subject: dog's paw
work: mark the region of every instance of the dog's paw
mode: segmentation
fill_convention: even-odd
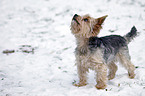
[[[132,79],[136,76],[135,75],[134,73],[130,73],[128,74],[130,79]]]
[[[98,89],[104,89],[108,86],[105,84],[97,84],[95,87]]]
[[[86,83],[79,83],[77,84],[73,84],[73,85],[78,87],[85,86],[88,84]]]
[[[111,80],[115,78],[115,75],[111,75],[113,74],[109,75],[108,76],[108,80]]]

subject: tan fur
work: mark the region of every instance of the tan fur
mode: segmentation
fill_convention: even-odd
[[[103,58],[103,54],[101,50],[101,49],[98,48],[94,53],[92,53],[89,51],[88,44],[89,37],[96,36],[97,36],[102,28],[102,25],[104,21],[107,16],[107,15],[96,19],[91,17],[88,15],[81,16],[77,15],[78,16],[74,16],[72,21],[71,23],[71,27],[72,35],[73,33],[76,38],[77,44],[76,53],[75,51],[77,69],[78,72],[79,82],[78,84],[74,84],[75,86],[79,86],[78,87],[87,85],[87,73],[89,69],[95,70],[96,74],[96,81],[97,83],[95,87],[99,89],[103,89],[106,88],[107,85],[106,84],[108,79],[110,80],[114,78],[115,76],[116,70],[117,72],[117,67],[114,62],[119,60],[128,71],[129,76],[130,78],[134,78],[135,74],[134,73],[135,68],[133,64],[130,62],[129,58],[126,58],[124,54],[120,54],[123,52],[117,54],[115,59],[110,62],[111,63],[106,64]],[[107,66],[109,69],[109,74],[107,79],[107,77]],[[86,19],[88,20],[83,20]]]
[[[131,79],[135,77],[134,70],[135,70],[135,66],[131,63],[130,58],[128,58],[123,54],[118,54],[120,62],[128,71],[129,78],[131,78]]]
[[[115,63],[114,62],[110,62],[112,63],[108,64],[109,71],[108,80],[110,80],[114,78],[115,76],[116,70],[117,72],[117,67]]]
[[[83,16],[78,16],[78,17],[74,19],[76,19],[79,24],[79,26],[76,22],[76,21],[72,21],[71,26],[72,33],[75,35],[77,42],[77,47],[78,53],[76,53],[76,62],[78,71],[79,79],[79,83],[74,85],[79,87],[87,85],[87,73],[89,68],[96,71],[96,81],[97,83],[96,88],[101,89],[105,88],[106,87],[107,77],[107,67],[105,63],[103,62],[101,50],[98,51],[94,54],[89,53],[88,48],[88,39],[89,37],[98,35],[100,31],[102,28],[102,24],[107,16],[107,15],[96,19],[89,16],[90,15],[87,15]],[[87,23],[86,21],[85,23],[84,19],[88,19]],[[98,55],[99,54],[101,55]]]
[[[89,37],[98,35],[100,31],[101,28],[102,30],[102,26],[101,26],[107,16],[107,15],[96,19],[92,17],[89,16],[89,15],[85,15],[83,16],[79,16],[75,19],[81,24],[79,25],[74,21],[71,22],[71,27],[72,33],[78,38],[76,39],[83,38],[89,38]],[[87,23],[86,21],[85,23],[84,19],[88,19]]]

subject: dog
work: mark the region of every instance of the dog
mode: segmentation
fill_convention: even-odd
[[[135,77],[135,72],[134,74],[135,68],[136,67],[132,64],[131,59],[129,54],[128,45],[130,41],[138,35],[137,29],[133,26],[130,32],[123,36],[117,35],[113,35],[102,37],[97,37],[97,36],[102,28],[103,23],[108,15],[103,16],[99,18],[94,18],[87,15],[82,16],[75,14],[72,19],[71,24],[71,31],[74,36],[75,36],[76,40],[77,48],[76,46],[75,52],[76,62],[79,80],[79,83],[77,84],[73,84],[78,87],[79,87],[87,85],[87,72],[89,72],[89,69],[95,70],[96,76],[96,80],[97,84],[94,86],[98,89],[105,89],[107,86],[107,80],[109,80],[113,79],[118,68],[117,67],[116,62],[119,62],[127,69],[129,78],[131,78],[131,79]],[[107,77],[107,69],[109,69],[109,73]]]

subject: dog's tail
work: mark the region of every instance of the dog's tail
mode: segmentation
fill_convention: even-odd
[[[137,35],[138,37],[138,33],[137,30],[135,26],[134,26],[130,29],[132,30],[123,37],[127,40],[127,43],[131,42],[131,40],[133,40]]]

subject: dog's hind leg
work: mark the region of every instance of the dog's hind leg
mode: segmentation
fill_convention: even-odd
[[[128,51],[126,52],[120,53],[118,54],[120,61],[120,62],[128,71],[129,78],[133,79],[135,76],[135,72],[134,74],[135,67],[132,63],[130,59],[130,57]]]
[[[108,80],[110,80],[114,78],[117,70],[118,69],[116,64],[112,61],[112,62],[108,64],[109,71]]]

